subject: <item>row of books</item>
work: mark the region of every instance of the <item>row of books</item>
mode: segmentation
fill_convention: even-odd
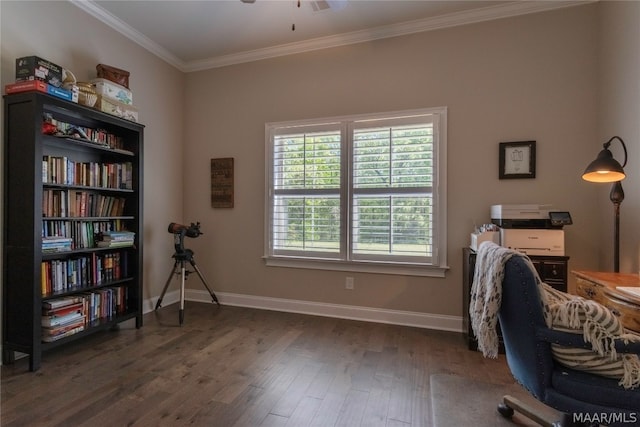
[[[42,162],[42,183],[47,184],[74,185],[82,186],[117,189],[133,189],[132,176],[133,178],[133,162],[111,163],[85,162],[76,162],[65,156],[58,156],[44,155]]]
[[[71,296],[48,300],[44,301],[42,305],[42,342],[53,342],[85,330],[93,322],[99,319],[109,319],[126,312],[128,295],[126,286],[108,287]]]
[[[96,220],[92,221],[77,220],[47,219],[43,219],[42,237],[55,236],[61,236],[70,237],[75,223],[80,223],[85,224],[85,227],[92,232],[97,234],[102,232],[116,230],[126,230],[126,220],[122,219]]]
[[[43,220],[42,234],[43,242],[63,238],[71,239],[71,245],[70,250],[75,249],[80,249],[100,247],[96,243],[101,239],[96,239],[97,235],[115,230],[122,230],[124,227],[124,221],[116,219],[117,220],[99,221],[81,221],[59,220]],[[133,246],[133,239],[128,246]],[[134,238],[136,233],[133,233]]]
[[[42,295],[49,295],[53,293],[97,286],[128,277],[128,253],[119,251],[110,253],[94,253],[73,259],[57,260],[49,260],[41,262],[41,285]]]
[[[102,288],[87,294],[86,295],[88,299],[87,321],[92,322],[99,319],[109,319],[126,312],[128,299],[128,288],[124,286],[112,287]]]
[[[92,192],[80,190],[65,190],[48,188],[43,190],[43,199],[42,208],[44,217],[97,217],[120,216],[124,215],[124,208],[126,199],[122,197],[109,196]]]

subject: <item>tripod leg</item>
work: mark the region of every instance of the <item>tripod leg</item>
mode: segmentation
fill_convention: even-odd
[[[190,262],[194,269],[197,273],[206,288],[210,294],[214,302],[218,305],[220,305],[220,304],[215,294],[210,288],[207,283],[203,275],[193,259],[193,257],[190,261]]]
[[[179,321],[180,325],[184,324],[183,323],[184,318],[185,284],[186,273],[185,268],[184,261],[181,261],[181,277],[180,298]]]
[[[155,309],[156,310],[157,310],[161,307],[162,301],[164,297],[172,278],[176,271],[178,265],[178,261],[176,260],[168,278],[166,282],[162,292],[156,304]]]

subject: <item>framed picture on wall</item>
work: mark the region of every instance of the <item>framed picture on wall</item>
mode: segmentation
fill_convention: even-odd
[[[234,208],[234,158],[216,158],[211,160],[211,203],[214,208]]]
[[[512,179],[535,178],[536,172],[536,141],[519,141],[515,142],[505,142],[499,143],[499,179]]]

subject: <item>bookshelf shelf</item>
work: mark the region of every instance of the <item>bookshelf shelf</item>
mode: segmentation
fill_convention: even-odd
[[[59,259],[70,258],[82,254],[96,253],[113,251],[113,249],[109,248],[91,247],[93,248],[86,248],[64,251],[55,252],[49,253],[43,252],[41,255],[41,260],[43,261],[55,259]],[[135,251],[136,247],[133,246],[129,247],[118,248],[121,250],[134,249]]]
[[[43,144],[60,147],[66,150],[90,151],[95,150],[99,150],[111,154],[115,156],[134,157],[135,153],[129,150],[112,148],[108,146],[90,141],[76,138],[64,137],[48,135],[44,135]]]
[[[76,286],[69,289],[68,290],[45,293],[42,294],[42,301],[45,301],[62,297],[75,295],[79,293],[96,290],[107,287],[111,287],[115,286],[132,281],[134,278],[128,277],[123,279],[110,281],[104,283],[98,284],[94,284],[82,286]]]
[[[122,322],[134,319],[137,328],[142,327],[142,220],[143,134],[144,126],[39,92],[23,92],[4,96],[4,205],[2,319],[2,359],[4,364],[13,363],[17,352],[28,354],[30,371],[39,370],[44,351],[117,326]],[[114,243],[98,241],[118,234],[125,240]],[[52,122],[58,131],[56,135],[49,134]],[[68,324],[59,320],[64,316],[69,316]],[[90,137],[78,139],[78,133]]]
[[[131,189],[115,188],[111,188],[95,187],[78,185],[56,184],[48,183],[44,183],[42,188],[53,189],[61,189],[74,190],[72,189],[87,191],[99,191],[105,193],[109,192],[118,193],[130,193],[135,191]]]

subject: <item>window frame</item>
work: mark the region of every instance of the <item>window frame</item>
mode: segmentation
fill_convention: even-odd
[[[264,250],[264,257],[267,266],[288,267],[297,268],[421,276],[443,277],[448,269],[447,258],[447,184],[446,180],[447,150],[447,107],[428,108],[378,113],[331,117],[293,121],[265,123],[265,152],[266,156],[265,181]],[[434,141],[433,148],[433,162],[434,172],[432,194],[434,207],[433,214],[433,247],[432,262],[428,263],[409,261],[401,257],[390,259],[348,259],[352,250],[351,234],[354,196],[352,179],[353,171],[353,142],[351,138],[354,128],[368,128],[361,122],[390,122],[394,125],[406,118],[410,123],[414,117],[432,115]],[[327,256],[321,252],[315,253],[296,253],[289,251],[281,254],[273,249],[272,244],[274,221],[273,215],[274,201],[274,148],[273,139],[275,135],[288,133],[281,130],[329,128],[334,125],[341,133],[341,182],[339,193],[344,205],[340,215],[340,249],[335,256]]]

